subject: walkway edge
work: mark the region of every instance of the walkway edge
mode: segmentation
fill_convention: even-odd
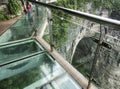
[[[88,80],[80,73],[70,64],[55,50],[54,49],[51,53],[50,49],[50,45],[43,39],[37,36],[36,38],[39,43],[53,56],[51,57],[54,57],[59,64],[74,78],[78,83],[79,84],[84,88],[82,89],[86,89],[88,84]],[[96,87],[92,84],[91,83],[90,89],[99,89]]]

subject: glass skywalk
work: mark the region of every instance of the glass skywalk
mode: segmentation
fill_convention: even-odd
[[[14,44],[10,44],[5,46],[0,46],[2,47],[0,50],[1,52],[0,57],[1,55],[0,63],[3,63],[16,60],[20,58],[23,58],[23,60],[8,64],[8,65],[0,67],[0,87],[4,89],[4,88],[8,89],[8,87],[14,89],[37,89],[35,88],[42,89],[81,89],[80,87],[65,70],[41,47],[35,40],[29,40],[26,42],[22,42]],[[33,56],[30,56],[30,54],[33,54],[37,52],[41,52],[40,53]],[[10,81],[10,86],[9,84]]]
[[[45,8],[39,7],[41,8],[36,9],[37,7],[36,8],[32,8],[30,11],[31,14],[27,13],[29,14],[24,15],[14,24],[9,28],[8,29],[5,33],[0,36],[0,43],[2,43],[14,41],[23,39],[30,38],[32,35],[34,31],[35,30],[36,30],[40,29],[42,21],[43,21],[43,17],[45,16]]]
[[[19,58],[35,53],[41,51],[41,49],[37,44],[39,43],[37,43],[33,40],[28,40],[26,41],[22,41],[24,42],[10,44],[4,45],[2,46],[1,44],[0,49],[0,55],[1,55],[0,59],[0,63],[2,63],[13,60],[17,58]]]
[[[28,18],[28,15],[24,15],[4,33],[0,36],[0,89],[82,89],[78,83],[71,77],[71,75],[66,72],[55,60],[50,54],[45,51],[45,50],[33,36],[32,38],[32,35],[34,31],[34,27],[38,29],[39,29],[43,20],[43,15],[44,11],[42,14],[43,8],[38,8],[40,15],[41,16],[36,16],[37,14],[34,16],[36,20],[32,23],[36,24],[32,26]],[[42,11],[40,11],[41,9],[42,9]]]

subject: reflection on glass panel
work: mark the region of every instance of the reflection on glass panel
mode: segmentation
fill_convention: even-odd
[[[3,34],[0,36],[0,43],[3,43],[13,41],[27,38],[31,37],[35,29],[38,30],[40,29],[42,23],[44,18],[43,18],[45,15],[45,8],[41,7],[36,6],[38,5],[33,4],[31,9],[30,12],[24,15],[14,24]]]
[[[52,42],[52,45],[53,43],[55,48],[66,60],[67,58],[67,61],[71,62],[72,57],[73,55],[74,45],[76,45],[75,42],[77,38],[79,43],[79,39],[80,39],[84,36],[85,32],[85,31],[82,26],[84,26],[82,19],[81,19],[77,17],[75,17],[66,13],[60,12],[62,11],[52,9],[52,10],[48,8],[48,12],[51,12],[52,17],[49,17],[53,19],[53,23],[52,21],[51,24],[49,22],[50,27],[49,25],[47,29],[53,28],[52,29],[53,41],[50,41],[50,32],[47,30],[44,35],[44,38],[48,43]]]
[[[108,79],[112,79],[110,80],[114,82],[114,83],[118,81],[118,77],[114,77],[114,80],[113,77],[115,75],[119,76],[119,74],[117,74],[120,62],[120,40],[116,37],[118,37],[118,34],[117,34],[114,36],[109,34],[113,33],[113,34],[117,32],[115,31],[111,31],[107,28],[103,26],[102,25],[102,30],[100,33],[100,25],[96,24],[94,24],[94,26],[90,30],[92,31],[86,30],[87,35],[86,33],[85,35],[87,36],[81,39],[77,45],[73,59],[73,61],[72,63],[75,68],[83,74],[84,74],[84,76],[88,77],[90,76],[91,66],[93,62],[93,60],[96,54],[98,54],[98,56],[94,59],[97,59],[96,67],[95,67],[93,75],[93,82],[99,87],[101,87],[101,89],[106,89],[110,87],[114,87],[115,86],[120,84],[118,83],[115,84],[117,85],[111,84],[109,83]],[[99,42],[100,36],[101,34],[102,39],[102,43],[99,52],[96,52],[96,49]],[[112,28],[113,27],[109,28],[112,29]]]
[[[7,88],[16,89],[48,89],[81,89],[79,85],[74,81],[71,76],[67,74],[63,68],[48,55],[44,53],[42,54],[28,58],[25,60],[14,63],[1,67],[0,68],[0,85],[0,89],[9,89]]]
[[[0,47],[0,63],[2,63],[13,60],[17,58],[20,58],[25,56],[28,55],[41,51],[41,47],[40,49],[39,46],[36,44],[37,43],[31,40],[29,41],[24,42],[13,44],[5,45]]]
[[[36,89],[82,89],[72,78],[70,75],[65,72],[66,73],[61,73],[52,79],[45,83],[39,87],[36,87]],[[24,88],[27,89],[33,89],[29,87],[30,88]]]
[[[27,61],[22,61],[10,64],[6,66],[0,68],[0,81],[1,79],[0,84],[0,89],[9,89],[7,88],[14,89],[22,89],[27,86],[42,78],[46,77],[45,73],[43,72],[47,71],[48,74],[47,75],[51,74],[52,73],[56,70],[57,66],[56,62],[52,61],[49,56],[46,55],[46,54],[43,54],[29,58],[28,59]],[[41,68],[44,67],[44,70]]]
[[[55,86],[60,88],[58,89],[82,89],[72,78],[69,74],[67,74],[63,75],[63,76],[59,78],[54,81],[53,80],[53,85],[57,84],[56,85],[58,86]]]

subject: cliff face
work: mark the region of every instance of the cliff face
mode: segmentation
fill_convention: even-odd
[[[71,24],[70,25],[68,28],[67,35],[66,33],[67,39],[66,41],[63,45],[62,43],[62,47],[58,48],[57,51],[65,57],[63,58],[67,58],[65,59],[69,61],[68,62],[72,63],[74,52],[75,54],[75,50],[78,44],[83,37],[90,37],[94,35],[95,35],[94,29],[95,30],[99,30],[99,28],[95,26],[93,26],[93,22],[91,22],[87,20],[81,18],[73,17],[70,21]],[[97,10],[92,11],[91,3],[88,3],[88,5],[87,3],[85,7],[87,8],[84,8],[84,10],[81,8],[78,9],[78,10],[87,12],[88,13],[94,12],[94,14],[100,15],[98,14],[103,13],[108,14],[106,10],[101,10],[101,8],[99,9],[95,9]]]
[[[102,47],[98,57],[96,58],[98,59],[96,65],[94,72],[94,76],[93,81],[99,88],[100,89],[119,89],[120,85],[119,80],[120,82],[120,74],[119,57],[120,55],[118,51],[117,51],[113,48],[114,49],[109,49],[103,46]],[[91,65],[92,64],[95,53],[96,48],[97,44],[90,38],[86,37],[88,38],[83,38],[79,43],[77,46],[77,48],[74,55],[73,60],[73,66],[75,67],[87,77],[89,77],[89,76]]]
[[[80,23],[80,25],[72,24],[71,25],[68,29],[67,35],[65,36],[67,36],[67,40],[66,41],[62,46],[62,48],[61,46],[58,50],[66,59],[67,61],[68,59],[68,62],[72,63],[73,56],[75,52],[75,50],[80,40],[85,36],[87,28],[82,27],[82,26],[86,26],[86,24],[87,22],[83,20],[82,20],[78,23]]]
[[[99,34],[99,28],[100,28],[98,24],[92,25],[93,24],[89,21],[85,21],[87,20],[80,19],[79,21],[79,25],[72,24],[68,29],[67,40],[59,50],[59,51],[66,59],[67,60],[77,69],[82,73],[88,78],[91,75],[89,75],[91,67],[95,53],[96,49],[97,43],[90,38],[98,38]],[[107,47],[103,46],[102,47],[98,57],[97,56],[98,61],[97,61],[95,70],[94,71],[94,77],[93,82],[97,85],[99,89],[119,89],[120,87],[120,63],[120,42],[118,38],[119,38],[119,32],[117,31],[112,31],[113,28],[107,28],[107,33],[104,38],[104,42],[109,44],[112,48],[113,49],[108,49]],[[107,17],[108,17],[109,12],[106,9],[102,10],[101,9],[97,11],[94,13],[100,14],[101,12],[98,11],[102,11],[102,15],[102,16]],[[116,33],[118,34],[116,37]],[[89,28],[91,29],[88,29]],[[110,35],[112,36],[109,36]]]

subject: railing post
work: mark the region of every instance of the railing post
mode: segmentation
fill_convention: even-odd
[[[39,16],[39,14],[38,5],[36,3],[35,6],[37,16]],[[34,0],[37,1],[39,0]]]
[[[98,58],[99,57],[102,45],[104,35],[103,34],[102,27],[100,23],[100,33],[99,42],[96,49],[95,56],[93,60],[92,67],[91,68],[90,75],[88,83],[87,89],[90,89],[90,86],[94,76],[93,75],[96,65]]]
[[[54,48],[53,41],[53,34],[52,27],[53,19],[51,17],[50,22],[50,41],[51,51],[53,51],[53,46]]]
[[[33,36],[37,36],[38,35],[38,31],[36,27],[35,26],[34,24],[33,27],[34,32]]]
[[[50,35],[49,39],[50,37],[50,41],[51,53],[53,50],[53,46],[54,48],[53,41],[53,34],[52,27],[53,21],[51,13],[49,9],[47,9],[48,14],[47,12],[48,17],[48,21],[49,29],[49,37]]]

